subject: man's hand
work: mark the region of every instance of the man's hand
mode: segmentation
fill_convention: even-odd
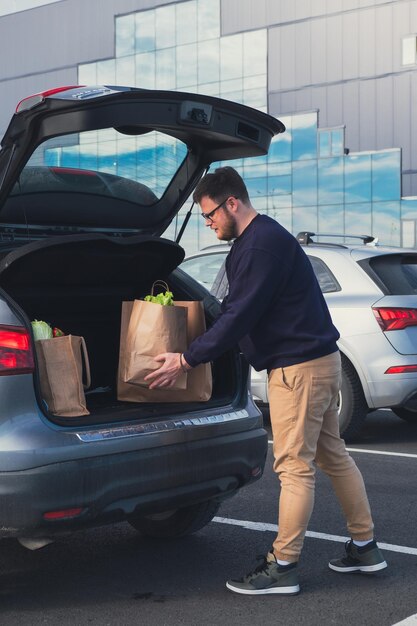
[[[162,388],[167,388],[172,387],[179,375],[184,371],[183,367],[187,369],[191,369],[182,356],[182,364],[181,361],[181,353],[163,353],[155,357],[155,361],[162,364],[161,367],[146,376],[144,380],[149,383],[149,389]]]

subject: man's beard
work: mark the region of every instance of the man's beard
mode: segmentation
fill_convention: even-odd
[[[225,218],[224,223],[222,230],[221,236],[217,238],[223,241],[230,241],[238,236],[236,218],[225,209],[224,214]]]

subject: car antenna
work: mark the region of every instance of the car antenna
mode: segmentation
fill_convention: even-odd
[[[185,229],[191,217],[192,211],[195,204],[194,200],[191,204],[190,208],[185,217],[184,221],[176,238],[175,243],[179,244]],[[207,167],[204,172],[203,176],[205,176],[209,170],[210,166],[207,166]]]

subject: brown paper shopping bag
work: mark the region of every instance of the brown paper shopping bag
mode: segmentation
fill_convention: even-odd
[[[47,339],[35,341],[35,347],[37,356],[41,391],[42,396],[48,406],[48,410],[52,413],[60,416],[73,417],[84,415],[89,415],[86,404],[84,389],[89,387],[91,382],[88,356],[84,338],[78,336],[66,335],[51,339]],[[85,381],[83,384],[83,372],[85,377]]]
[[[185,390],[157,389],[153,390],[124,382],[121,375],[126,357],[124,348],[126,335],[133,306],[133,302],[123,302],[122,307],[120,348],[119,359],[118,392],[118,399],[131,402],[175,402],[206,401],[210,399],[212,392],[212,376],[210,363],[202,364],[187,373],[187,386]],[[205,321],[203,304],[199,301],[175,301],[176,306],[185,307],[187,311],[187,346],[196,338],[205,332]]]
[[[165,352],[183,352],[187,346],[187,309],[180,306],[167,306],[141,300],[134,300],[127,330],[124,351],[125,357],[123,362],[122,375],[123,382],[143,386],[147,388],[149,384],[144,379],[146,375],[159,368],[159,366],[154,357]],[[185,373],[178,377],[171,389],[186,389],[187,376]]]

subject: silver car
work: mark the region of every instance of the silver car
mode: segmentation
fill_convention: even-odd
[[[381,247],[372,236],[354,237],[318,234],[303,232],[296,236],[309,258],[329,308],[334,323],[341,335],[338,343],[342,357],[343,374],[339,405],[340,432],[347,441],[358,436],[368,412],[380,408],[391,408],[398,417],[410,422],[417,422],[417,252],[412,249]],[[230,248],[229,244],[219,244],[189,256],[180,267],[194,277],[221,300],[228,290],[223,262]],[[251,369],[251,388],[255,399],[262,403],[268,403],[268,391],[266,371],[258,372]]]
[[[117,386],[122,303],[145,297],[156,279],[165,279],[177,300],[203,300],[207,326],[218,315],[219,301],[177,268],[186,255],[179,243],[161,237],[211,162],[267,154],[272,137],[285,127],[273,117],[242,105],[201,95],[120,87],[63,87],[28,97],[19,103],[0,145],[0,537],[17,537],[25,545],[38,546],[63,532],[126,519],[144,534],[168,538],[192,532],[210,522],[221,501],[261,476],[267,452],[267,436],[260,413],[247,390],[248,367],[233,348],[212,363],[213,393],[206,402],[135,402],[118,399]],[[41,391],[39,369],[31,320],[45,321],[69,334],[84,337],[90,358],[91,386],[86,395],[88,413],[67,417],[52,410]]]

